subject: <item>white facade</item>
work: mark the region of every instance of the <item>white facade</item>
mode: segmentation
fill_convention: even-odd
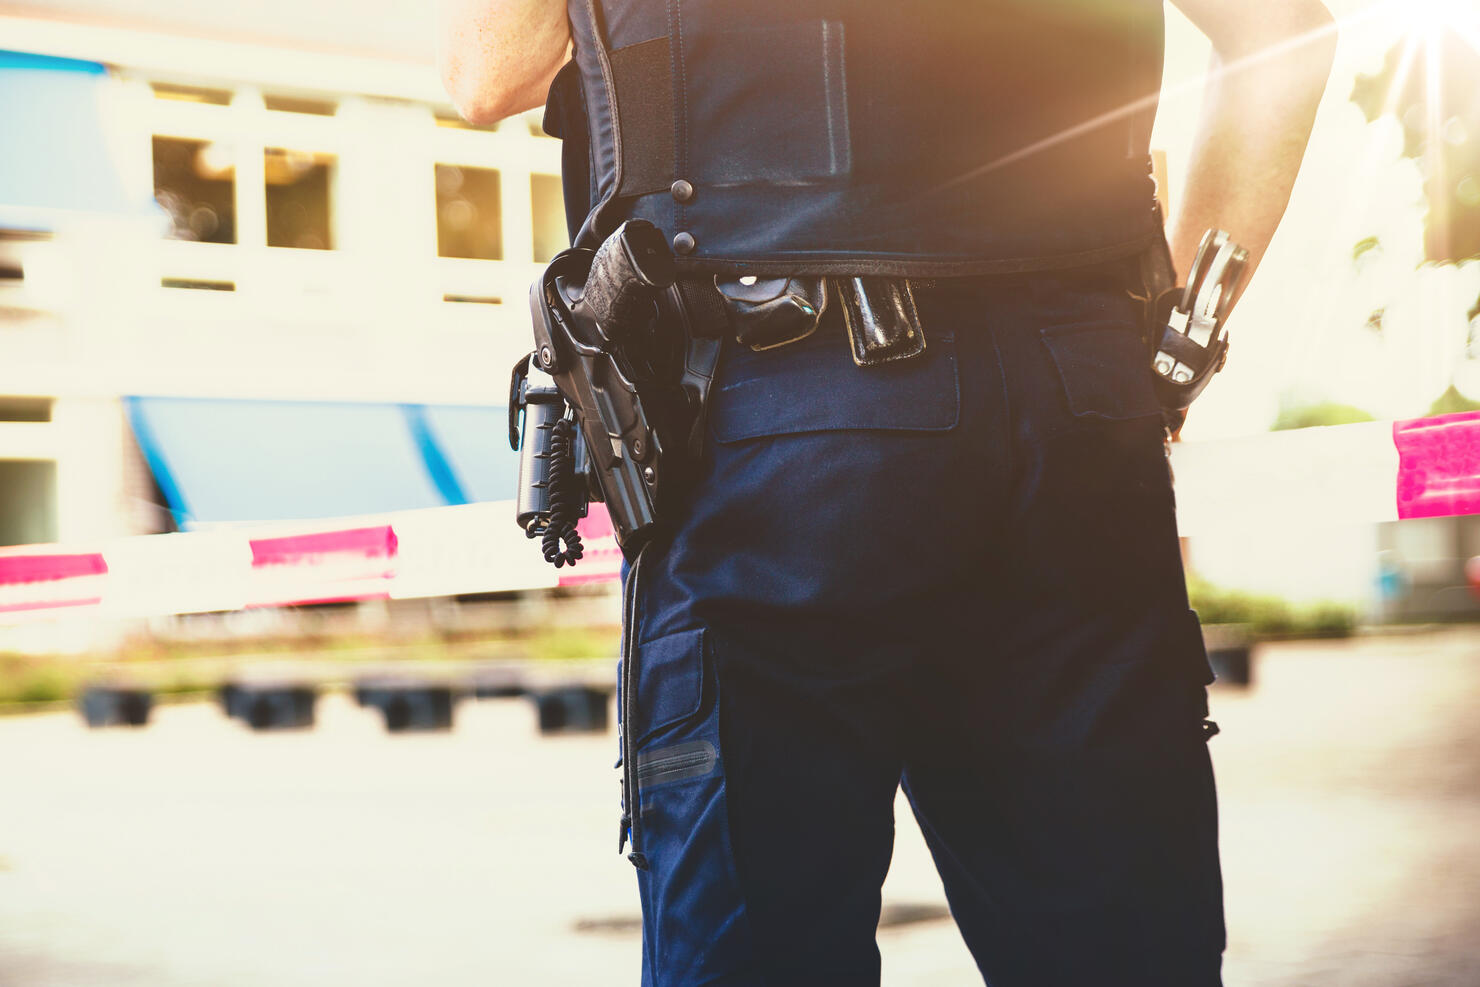
[[[214,176],[230,180],[233,244],[168,239],[168,217],[118,218],[60,211],[45,217],[55,236],[0,234],[0,356],[0,462],[56,463],[52,498],[11,483],[0,494],[0,511],[27,515],[13,526],[68,544],[163,529],[163,518],[122,413],[121,395],[154,395],[502,405],[510,366],[529,345],[528,287],[547,253],[564,223],[558,204],[559,143],[538,133],[538,114],[512,118],[493,131],[454,127],[431,64],[431,12],[420,4],[382,4],[402,30],[416,23],[422,33],[396,58],[384,25],[341,32],[331,45],[331,22],[363,20],[367,5],[315,4],[312,17],[289,5],[212,14],[201,5],[93,3],[0,7],[0,48],[104,63],[102,118],[112,161],[129,197],[146,202],[157,192],[156,140],[189,142]],[[438,165],[497,171],[500,260],[439,257]],[[267,213],[282,164],[318,166],[327,172],[329,249],[270,246]],[[530,187],[541,182],[539,216]],[[459,219],[444,203],[442,223]]]

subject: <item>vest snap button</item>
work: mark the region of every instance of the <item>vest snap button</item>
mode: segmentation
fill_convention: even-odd
[[[680,179],[673,183],[670,190],[673,199],[680,203],[685,203],[689,201],[693,198],[695,190],[693,185],[686,180]]]
[[[695,238],[689,232],[680,232],[673,237],[672,243],[675,252],[681,255],[687,255],[693,252],[696,246]]]

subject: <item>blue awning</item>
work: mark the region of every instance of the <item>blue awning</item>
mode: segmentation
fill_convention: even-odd
[[[141,450],[181,528],[206,524],[348,516],[514,498],[519,457],[508,448],[506,412],[502,407],[151,397],[125,398],[128,415]]]
[[[92,62],[0,50],[0,189],[0,227],[48,231],[52,226],[48,213],[55,210],[143,214],[151,204],[128,199],[103,132],[100,99],[107,74],[103,65]]]

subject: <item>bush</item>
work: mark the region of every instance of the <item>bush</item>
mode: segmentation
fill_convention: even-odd
[[[0,703],[36,703],[62,701],[71,698],[76,688],[76,678],[67,667],[58,662],[41,660],[31,661],[9,660],[0,665]]]
[[[1352,635],[1356,625],[1356,614],[1353,608],[1337,603],[1323,602],[1302,606],[1294,606],[1278,597],[1224,589],[1191,577],[1188,586],[1190,602],[1204,624],[1244,624],[1258,637],[1343,637]]]
[[[620,633],[615,631],[602,631],[584,628],[560,628],[541,631],[529,638],[526,646],[530,657],[542,660],[608,659],[618,656],[620,645]]]

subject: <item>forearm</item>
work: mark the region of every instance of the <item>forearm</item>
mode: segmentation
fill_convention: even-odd
[[[551,81],[568,57],[570,35],[563,0],[438,0],[438,62],[443,84],[459,112],[472,123],[489,123],[543,104]]]
[[[1179,275],[1186,277],[1205,229],[1222,228],[1249,251],[1252,265],[1256,265],[1270,242],[1285,210],[1308,141],[1317,108],[1326,84],[1335,48],[1335,26],[1324,9],[1317,5],[1291,12],[1286,20],[1270,23],[1257,32],[1246,31],[1220,45],[1217,37],[1197,136],[1192,151],[1185,190],[1170,229],[1170,245]]]

